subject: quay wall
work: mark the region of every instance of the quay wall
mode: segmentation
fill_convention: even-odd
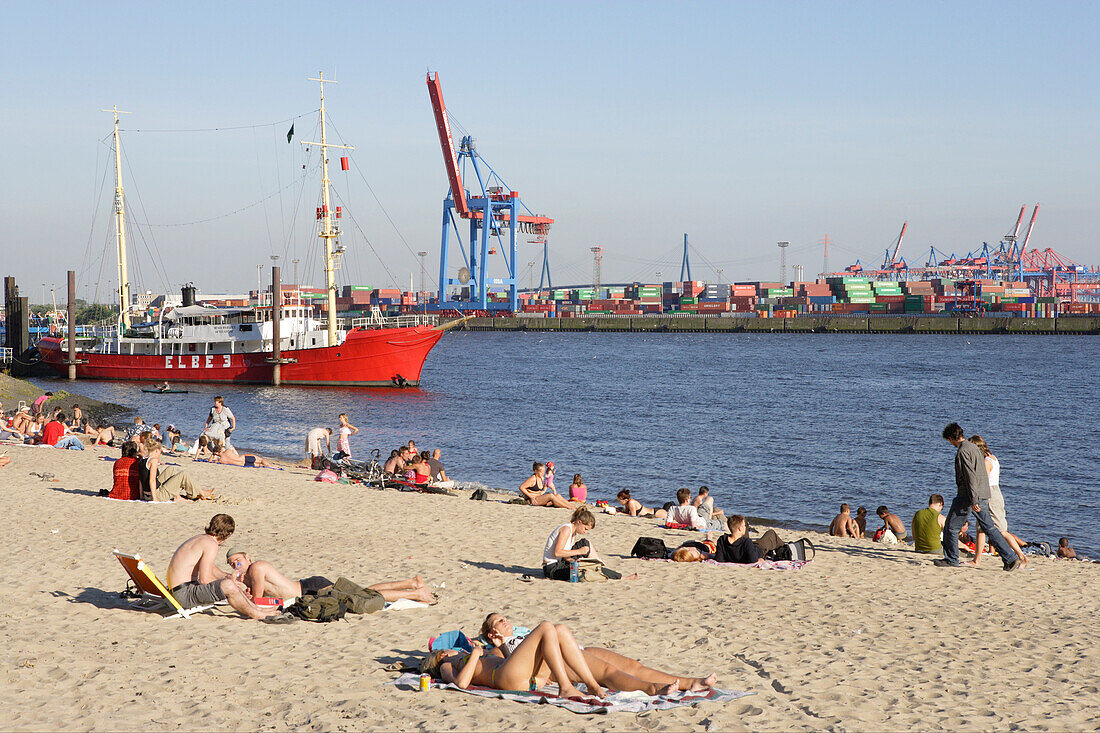
[[[1056,318],[903,316],[802,316],[791,318],[736,318],[716,316],[684,316],[646,315],[642,316],[597,316],[558,318],[509,317],[482,317],[470,319],[458,328],[474,331],[519,331],[678,332],[698,332],[847,333],[940,334],[973,334],[1100,335],[1100,317],[1063,316]]]

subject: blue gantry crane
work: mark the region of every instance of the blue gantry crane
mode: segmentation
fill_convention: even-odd
[[[438,306],[440,310],[475,311],[518,311],[518,256],[517,235],[529,235],[530,241],[544,244],[544,273],[549,280],[547,238],[553,219],[532,212],[479,154],[472,136],[463,136],[456,151],[443,98],[439,75],[428,73],[426,81],[432,105],[449,182],[449,191],[443,203]],[[504,267],[500,277],[491,277],[489,256],[498,254],[502,258]],[[462,264],[455,269],[451,264],[451,237],[453,233]],[[467,166],[477,182],[477,189],[473,194],[465,188]],[[507,299],[503,302],[490,300],[490,291],[507,293]],[[460,222],[468,221],[468,235],[464,242]]]

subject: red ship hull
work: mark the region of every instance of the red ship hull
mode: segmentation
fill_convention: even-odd
[[[282,359],[295,360],[281,366],[281,383],[291,385],[352,386],[393,386],[397,384],[418,385],[423,365],[429,352],[441,338],[443,330],[428,326],[350,331],[343,344],[333,347],[285,350],[281,353]],[[273,366],[269,361],[270,353],[203,354],[195,353],[152,355],[112,354],[78,351],[77,378],[119,381],[174,381],[253,384],[272,384]],[[44,337],[38,346],[43,361],[61,376],[68,375],[67,352],[61,351],[61,339]]]

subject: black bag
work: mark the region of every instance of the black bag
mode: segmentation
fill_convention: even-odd
[[[631,552],[632,557],[656,559],[667,559],[669,552],[663,540],[659,538],[645,537],[639,537],[634,546]]]
[[[793,560],[811,562],[816,554],[816,549],[811,541],[807,537],[793,542],[787,543],[766,554],[766,559],[779,561],[788,560]]]
[[[476,489],[469,498],[472,500],[484,501],[487,500],[487,494],[484,489]]]
[[[304,596],[298,599],[285,610],[301,619],[319,622],[330,622],[344,618],[347,612],[347,604],[332,595],[321,595],[319,596]]]
[[[789,544],[784,544],[767,553],[765,557],[769,560],[778,561],[786,561],[792,559],[792,552]]]

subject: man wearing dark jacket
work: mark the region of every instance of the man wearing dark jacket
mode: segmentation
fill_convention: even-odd
[[[762,535],[759,540],[753,541],[747,536],[747,519],[741,515],[731,515],[726,522],[730,533],[719,538],[717,542],[714,559],[720,562],[751,564],[761,559],[768,553],[784,544],[775,532],[770,529]]]
[[[969,513],[973,512],[978,524],[987,535],[1002,559],[1005,571],[1012,571],[1021,566],[1022,562],[993,524],[988,508],[991,492],[983,454],[974,444],[966,440],[963,429],[956,423],[951,423],[944,430],[941,436],[957,448],[954,466],[956,479],[957,492],[946,518],[943,537],[947,540],[953,540],[966,520]],[[943,544],[944,558],[934,560],[935,565],[943,567],[959,567],[957,542],[946,540]]]

